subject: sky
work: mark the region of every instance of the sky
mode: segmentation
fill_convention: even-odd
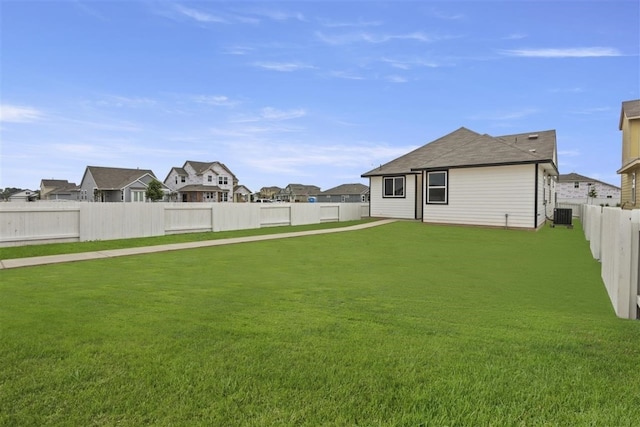
[[[323,191],[345,183],[369,183],[361,174],[462,127],[493,136],[556,129],[560,174],[573,172],[620,186],[621,133],[618,127],[622,101],[640,99],[640,1],[336,1],[178,1],[0,0],[0,187],[39,189],[41,179],[65,179],[80,185],[86,166],[151,169],[162,182],[173,167],[182,167],[186,161],[223,162],[240,182],[256,193],[264,186],[318,185]]]

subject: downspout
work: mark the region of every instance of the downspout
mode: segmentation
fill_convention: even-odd
[[[534,197],[534,230],[538,229],[537,228],[538,205],[538,173],[539,175],[538,167],[538,163],[534,163],[535,171],[535,176]]]

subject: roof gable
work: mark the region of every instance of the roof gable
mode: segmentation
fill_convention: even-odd
[[[622,103],[620,118],[619,125],[619,130],[622,130],[623,122],[625,117],[630,120],[635,119],[640,119],[640,100],[629,100],[631,101],[626,101]]]

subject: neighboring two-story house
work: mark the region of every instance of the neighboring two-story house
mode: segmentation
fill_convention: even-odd
[[[640,100],[623,101],[620,115],[619,128],[622,132],[622,166],[617,172],[621,177],[621,207],[624,209],[635,209],[640,208],[639,192],[637,182],[640,177]]]
[[[607,204],[614,206],[620,203],[621,188],[598,180],[574,173],[564,174],[559,175],[556,190],[557,203],[582,203]],[[590,194],[595,194],[595,197],[591,197]]]
[[[234,174],[223,164],[217,161],[209,162],[186,161],[182,167],[173,167],[163,182],[171,191],[171,197],[173,201],[188,202],[234,202],[234,188],[238,185],[238,181]]]

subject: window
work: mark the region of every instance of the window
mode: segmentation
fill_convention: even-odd
[[[184,183],[186,182],[186,178],[185,176],[181,176],[181,182]]]
[[[144,202],[145,200],[145,191],[132,190],[131,193],[132,198],[132,202]]]
[[[383,177],[383,197],[404,197],[404,185],[405,177]]]
[[[175,184],[178,184],[178,176],[176,176],[175,179]]]
[[[218,179],[218,184],[221,185],[227,185],[228,183],[228,177],[224,176],[219,176]]]
[[[343,203],[348,202],[348,200],[349,196],[347,195],[342,195],[341,198],[341,202]]]
[[[213,177],[210,175],[207,176],[207,181],[209,182],[213,182]]]
[[[439,171],[437,172],[427,172],[427,188],[426,203],[431,204],[447,204],[447,171]]]
[[[574,182],[574,188],[578,188],[580,187],[580,183],[578,182]]]
[[[221,201],[223,202],[227,202],[228,200],[228,194],[227,192],[223,192],[222,194],[221,192]]]

